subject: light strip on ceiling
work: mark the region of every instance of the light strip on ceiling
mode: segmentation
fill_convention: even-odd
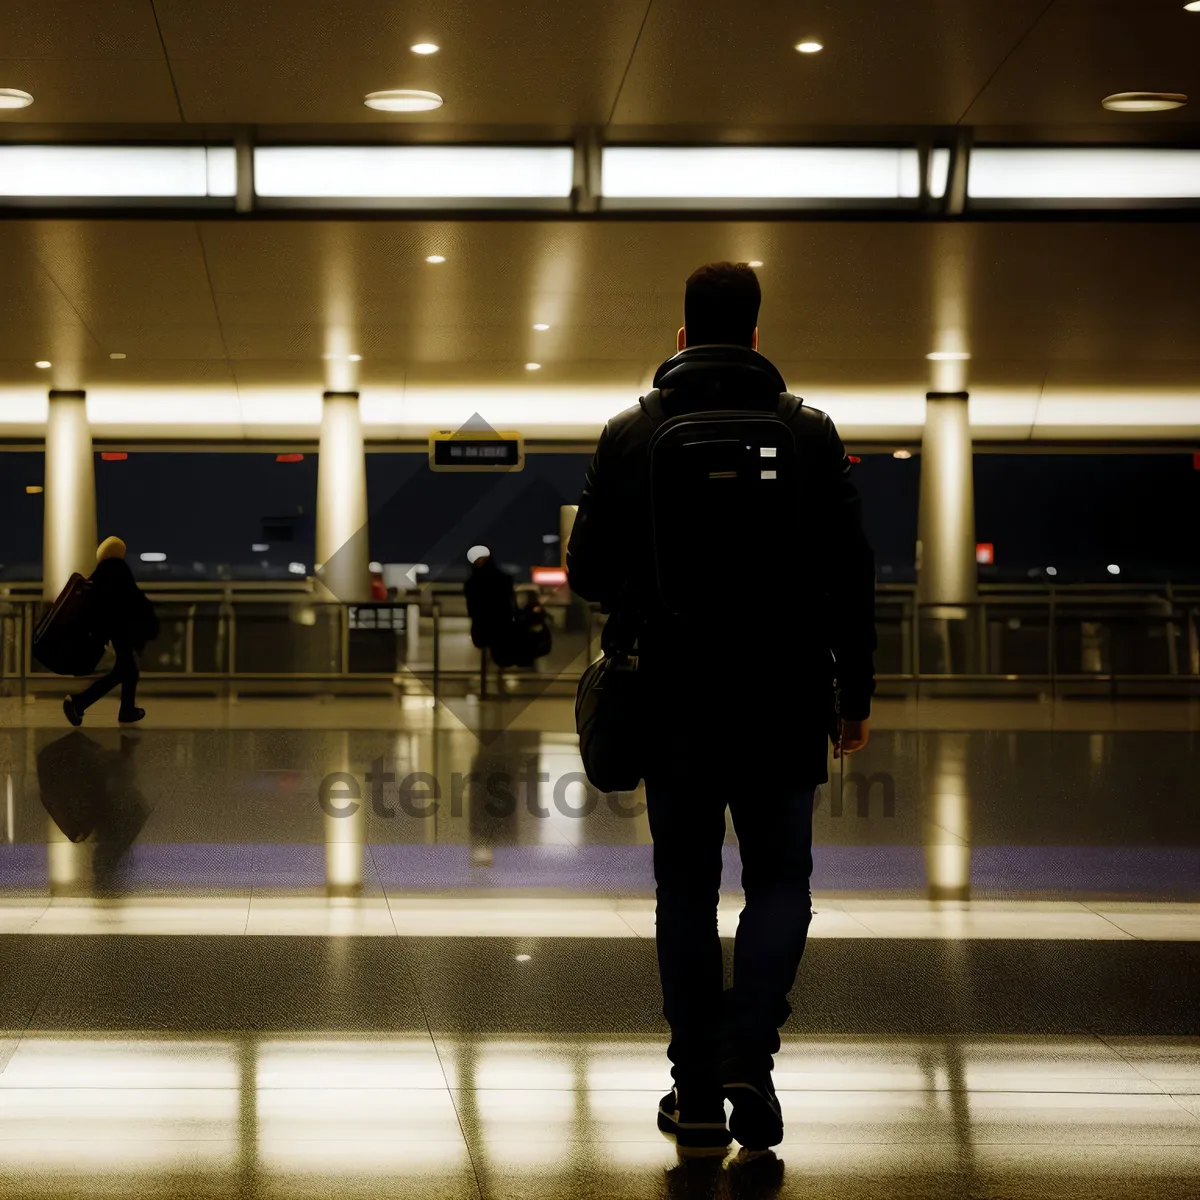
[[[863,199],[892,200],[918,197],[920,189],[919,157],[915,148],[778,148],[737,146],[693,148],[667,147],[608,147],[602,151],[602,195],[609,200],[844,200]]]
[[[88,198],[92,199],[233,197],[236,192],[236,153],[233,147],[175,146],[72,146],[0,145],[0,196],[18,198]]]
[[[928,183],[930,195],[935,198],[945,198],[948,186],[951,161],[951,151],[947,148],[935,148],[930,155],[929,166],[929,178]]]
[[[573,181],[573,150],[569,147],[531,147],[378,146],[372,147],[262,147],[255,150],[255,191],[263,198],[426,199],[566,199],[570,194]]]
[[[968,195],[976,200],[1167,200],[1200,199],[1200,151],[1168,149],[1004,148],[974,148],[970,158]]]
[[[360,409],[364,431],[372,438],[425,437],[430,430],[458,428],[478,412],[492,427],[520,429],[532,437],[594,437],[609,418],[626,407],[637,389],[632,385],[495,387],[441,385],[373,388],[363,392]],[[307,388],[163,387],[89,388],[88,419],[95,436],[171,437],[207,440],[230,437],[317,436],[321,422],[321,387],[317,384]],[[972,391],[971,423],[980,438],[1044,438],[1062,436],[1091,441],[1200,436],[1200,394],[1172,389],[1131,390],[1010,387]],[[919,385],[883,387],[805,387],[806,404],[829,414],[845,437],[878,438],[917,435],[924,426],[925,396]],[[26,388],[0,388],[0,435],[34,437],[44,434],[47,415],[46,395]]]

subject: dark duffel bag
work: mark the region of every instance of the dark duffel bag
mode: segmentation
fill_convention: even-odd
[[[91,602],[89,582],[80,574],[74,572],[52,606],[39,622],[34,632],[32,649],[35,659],[48,670],[60,675],[83,676],[93,673],[104,652],[107,639],[96,631],[94,608]]]
[[[581,758],[588,780],[602,792],[622,792],[635,790],[643,778],[645,766],[644,684],[639,672],[639,657],[633,650],[624,648],[631,643],[620,636],[615,616],[606,624],[602,638],[603,656],[585,668],[578,685],[575,712]]]

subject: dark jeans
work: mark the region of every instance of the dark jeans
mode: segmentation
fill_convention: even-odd
[[[680,775],[663,772],[645,782],[657,888],[657,947],[666,1019],[673,1035],[668,1050],[676,1083],[706,1085],[716,1080],[721,1059],[747,1055],[768,1068],[780,1045],[778,1030],[791,1014],[788,998],[804,949],[811,917],[812,819],[814,789],[789,782],[783,772],[750,771]],[[736,932],[732,988],[724,991],[723,960],[716,922],[728,804],[740,847],[745,904]]]
[[[116,654],[116,663],[111,671],[95,681],[84,690],[74,696],[75,707],[81,713],[120,684],[121,688],[121,698],[120,711],[125,712],[132,710],[136,704],[136,690],[139,677],[139,670],[136,652],[130,643],[113,641],[113,648]]]

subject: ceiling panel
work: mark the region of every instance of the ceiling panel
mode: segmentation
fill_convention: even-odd
[[[686,277],[699,263],[716,258],[763,259],[762,346],[794,383],[853,387],[920,386],[929,376],[925,355],[948,333],[960,331],[974,356],[969,377],[982,385],[1039,387],[1050,370],[1059,381],[1200,385],[1200,295],[1193,265],[1200,260],[1200,224],[1006,223],[504,222],[192,222],[71,220],[0,222],[0,266],[11,285],[0,298],[0,373],[6,381],[44,386],[35,358],[79,362],[78,377],[186,382],[235,376],[243,384],[327,384],[331,368],[323,354],[362,354],[362,386],[451,381],[510,385],[638,381],[671,351]],[[448,255],[439,267],[422,262],[431,244]],[[531,329],[535,320],[552,324],[545,334]],[[130,357],[112,364],[113,350]]]
[[[0,110],[0,124],[178,122],[179,114],[168,69],[149,0],[7,0],[0,8],[0,87],[21,88],[34,96],[34,105],[26,110]]]
[[[750,8],[733,0],[654,0],[614,117],[615,125],[718,125],[733,135],[739,128],[760,126],[954,124],[1045,6],[1046,0],[833,0],[798,5],[788,0],[761,0]],[[825,45],[821,54],[801,55],[793,46],[811,35]]]
[[[127,123],[179,123],[179,114],[167,66],[160,56],[158,61],[121,59],[25,60],[0,59],[0,86],[19,88],[36,97],[33,106],[23,110],[0,110],[0,126],[36,122],[41,125],[59,123],[95,125]]]
[[[802,136],[814,129],[967,123],[1034,130],[1088,129],[1088,136],[1196,127],[1196,108],[1142,118],[1105,114],[1098,101],[1111,91],[1141,89],[1200,91],[1200,17],[1183,12],[1182,0],[812,0],[760,0],[751,8],[731,0],[611,0],[574,4],[543,0],[157,0],[11,0],[0,9],[0,86],[25,88],[36,96],[31,110],[0,112],[1,124],[154,125],[187,122],[337,129],[405,130],[418,137],[481,136],[501,127],[562,137],[573,126],[612,124],[619,134],[731,139]],[[434,89],[447,101],[439,112],[407,116],[374,113],[361,104],[366,92],[395,87]],[[415,57],[408,48],[416,40],[433,40],[443,48],[435,57]],[[799,55],[796,40],[813,36],[826,46],[820,55]]]
[[[645,0],[606,0],[601,4],[570,4],[547,0],[490,0],[486,3],[376,0],[255,0],[157,0],[158,14],[188,121],[271,123],[397,123],[397,117],[364,108],[363,98],[368,92],[400,87],[435,91],[444,97],[445,107],[418,120],[432,125],[557,124],[601,123],[607,119],[645,11]],[[424,39],[441,45],[441,53],[425,58],[411,54],[409,46]]]
[[[1200,104],[1200,15],[1184,11],[1183,0],[1057,0],[1027,39],[1018,47],[963,119],[969,124],[1046,125],[1090,124],[1105,127],[1112,135],[1126,130],[1135,136],[1144,127],[1196,126],[1196,107],[1151,114],[1109,113],[1100,106],[1104,96],[1129,91],[1180,92],[1192,96],[1193,105]]]
[[[0,14],[0,41],[6,58],[37,60],[119,59],[162,59],[162,49],[156,28],[153,4],[148,0],[6,0]]]

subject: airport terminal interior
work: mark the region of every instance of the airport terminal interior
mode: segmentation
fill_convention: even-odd
[[[548,1200],[1200,1197],[1200,3],[1183,0],[445,0],[9,0],[0,14],[0,1196]],[[581,675],[604,652],[607,613],[569,588],[566,553],[588,465],[607,420],[642,397],[675,349],[688,275],[710,261],[749,264],[762,286],[759,347],[796,395],[837,423],[875,557],[876,686],[866,747],[834,758],[813,802],[812,925],[773,1073],[786,1127],[781,1142],[698,1155],[659,1129],[655,1112],[671,1080],[656,951],[655,880],[645,789],[601,792],[585,774],[574,708]],[[52,607],[113,535],[158,621],[140,656],[139,721],[111,693],[74,722],[63,701],[124,660],[98,643],[85,669],[59,671],[42,638]],[[771,563],[739,554],[712,564],[703,646],[715,694],[751,630],[785,630],[789,614],[763,600]],[[523,650],[479,649],[466,595],[483,563],[509,577]],[[738,837],[729,822],[718,916],[727,979],[742,899]],[[718,787],[770,806],[753,768],[758,742],[728,734]]]

